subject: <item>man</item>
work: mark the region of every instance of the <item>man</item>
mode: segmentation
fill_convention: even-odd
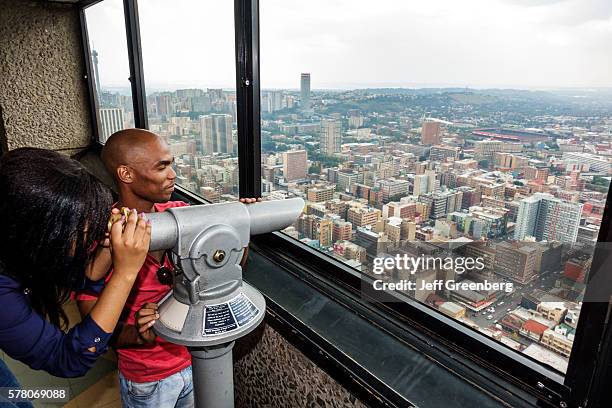
[[[118,358],[122,404],[130,408],[149,407],[190,407],[194,405],[193,397],[190,354],[184,346],[173,344],[155,336],[152,326],[158,318],[157,304],[171,289],[171,282],[166,281],[158,272],[162,266],[172,269],[172,264],[163,251],[149,252],[125,306],[122,324],[117,326],[114,335]],[[167,144],[154,133],[140,129],[126,129],[111,135],[102,151],[102,160],[106,168],[116,181],[119,197],[115,207],[136,208],[139,213],[150,213],[187,205],[180,201],[169,201],[175,185],[176,174],[172,167],[174,159]],[[81,293],[77,297],[81,314],[86,315],[98,298],[95,293]],[[96,269],[108,271],[111,265],[96,265]],[[245,203],[254,203],[257,199],[240,199]]]

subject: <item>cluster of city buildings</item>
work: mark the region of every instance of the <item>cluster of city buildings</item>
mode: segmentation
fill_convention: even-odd
[[[410,279],[423,282],[441,279],[513,282],[516,286],[514,293],[446,289],[404,293],[520,351],[563,371],[570,353],[590,262],[602,219],[612,168],[612,117],[592,117],[590,127],[578,126],[573,116],[534,115],[530,122],[541,125],[525,131],[518,122],[500,123],[489,126],[470,109],[462,116],[435,118],[409,105],[403,112],[368,111],[350,106],[345,110],[335,108],[350,101],[355,104],[377,97],[365,91],[328,94],[310,92],[310,74],[301,74],[300,91],[282,90],[262,91],[262,193],[269,199],[281,199],[291,196],[303,197],[307,203],[303,214],[285,233],[370,276],[373,258],[400,254],[468,256],[484,258],[485,270],[461,274],[429,269],[407,276],[391,269],[383,280]],[[238,178],[235,93],[217,89],[187,89],[148,95],[149,128],[167,140],[176,159],[178,183],[212,202],[237,199]]]

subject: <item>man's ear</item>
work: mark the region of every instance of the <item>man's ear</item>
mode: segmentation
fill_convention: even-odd
[[[121,165],[117,167],[116,172],[118,180],[124,183],[131,184],[134,180],[133,170],[129,167],[125,165]]]

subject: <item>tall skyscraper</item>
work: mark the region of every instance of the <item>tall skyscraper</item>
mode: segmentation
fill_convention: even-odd
[[[214,153],[233,153],[234,149],[232,135],[232,116],[227,114],[213,114],[209,115],[200,116],[201,130],[201,136],[203,151],[206,156]]]
[[[98,63],[99,62],[98,57],[98,53],[94,48],[92,51],[92,58],[94,66],[95,86],[98,97],[100,97],[101,91]]]
[[[289,182],[293,181],[306,179],[307,169],[307,154],[306,150],[296,150],[294,151],[288,151],[283,153],[283,172],[285,179]]]
[[[517,222],[515,227],[514,236],[515,240],[523,240],[529,236],[534,236],[538,210],[540,202],[540,198],[535,195],[534,196],[528,197],[520,201],[517,217]]]
[[[421,142],[425,145],[435,145],[440,144],[442,140],[441,137],[440,123],[435,121],[429,120],[425,120],[422,125],[421,136]]]
[[[156,95],[155,102],[157,107],[157,111],[158,115],[163,117],[165,121],[170,115],[174,113],[174,109],[172,105],[172,99],[170,93],[160,94]]]
[[[528,236],[533,236],[539,241],[555,241],[567,243],[576,243],[578,232],[582,212],[583,204],[570,202],[559,199],[549,194],[543,193],[537,193],[532,196],[521,200],[517,216],[517,221],[515,229],[515,239],[521,240]]]
[[[310,73],[302,73],[301,76],[300,92],[301,102],[301,107],[303,111],[311,110],[310,93]]]
[[[341,142],[341,124],[339,121],[327,119],[323,119],[321,122],[321,135],[320,144],[321,152],[327,155],[332,155],[333,153],[340,152]]]
[[[100,108],[99,110],[101,126],[101,142],[103,143],[114,133],[125,128],[124,123],[124,118],[123,109],[119,108]]]

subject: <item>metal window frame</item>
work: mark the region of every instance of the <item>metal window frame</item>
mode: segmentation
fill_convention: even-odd
[[[239,176],[239,191],[240,197],[261,197],[261,145],[259,51],[259,0],[234,0],[235,33],[237,118],[238,136]]]
[[[380,315],[389,316],[446,345],[451,353],[464,354],[477,368],[483,368],[529,392],[546,405],[562,407],[580,407],[603,406],[610,391],[605,379],[611,379],[612,350],[608,351],[606,345],[612,345],[612,331],[609,326],[610,305],[606,303],[588,303],[583,306],[568,370],[565,376],[548,369],[534,360],[516,353],[500,344],[420,304],[412,303],[374,303],[374,310]],[[259,0],[234,0],[236,45],[236,82],[240,191],[240,197],[256,197],[261,195],[261,153],[259,53]],[[280,233],[276,233],[253,239],[257,246],[270,248],[270,255],[281,252],[292,257],[312,272],[313,277],[322,277],[358,296],[361,289],[362,279],[356,271]],[[137,0],[124,0],[127,41],[136,127],[147,128],[146,99],[140,38]],[[89,83],[91,108],[93,113],[97,104],[92,78],[87,28],[84,13],[85,8],[102,0],[84,0],[77,4],[80,8],[85,64]],[[607,203],[599,239],[608,242],[612,239],[611,222],[612,195],[608,194]],[[603,271],[606,260],[597,250],[592,263],[598,271]],[[98,135],[97,110],[92,117],[94,134]],[[612,291],[612,277],[610,277],[607,290]],[[191,199],[204,202],[201,198],[191,195]],[[587,293],[595,289],[587,286]]]
[[[91,129],[94,143],[100,141],[100,127],[99,104],[99,97],[97,93],[94,81],[94,71],[92,66],[92,62],[88,30],[85,9],[91,5],[95,4],[99,1],[93,1],[83,5],[79,4],[80,27],[83,52],[83,61],[85,73],[84,78],[87,83],[87,88],[89,103],[91,123]]]
[[[144,75],[140,28],[139,23],[138,0],[123,0],[124,7],[125,23],[130,73],[129,79],[131,84],[135,126],[137,128],[148,129],[148,122]]]

